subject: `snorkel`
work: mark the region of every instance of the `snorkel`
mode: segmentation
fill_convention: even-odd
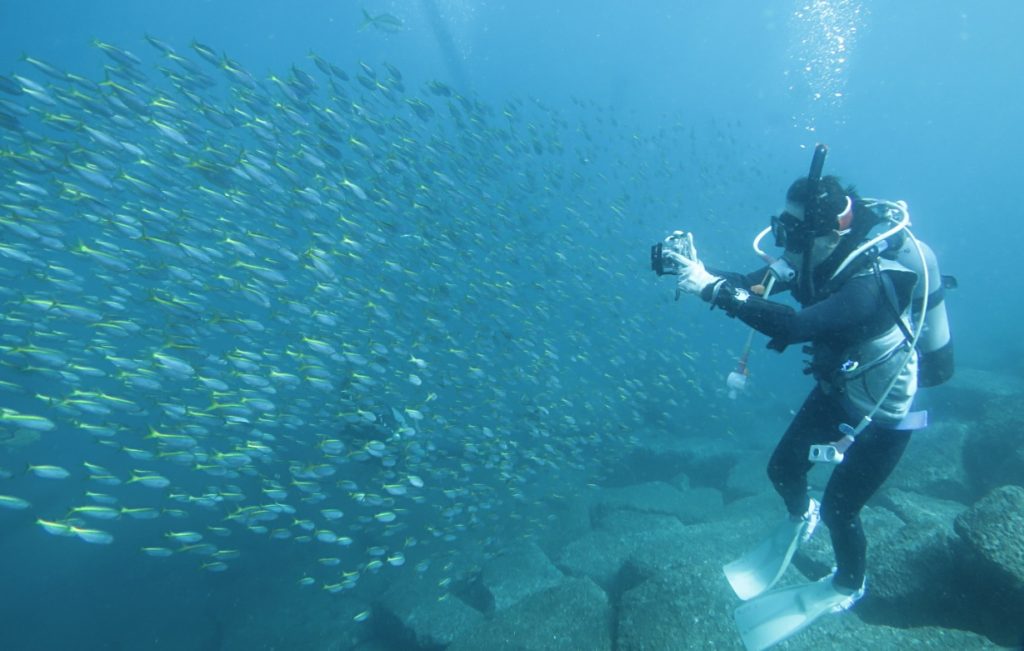
[[[818,183],[820,182],[828,149],[827,145],[823,144],[819,144],[815,147],[808,177],[809,185],[809,189],[812,195],[816,191]]]
[[[828,149],[825,144],[818,144],[815,148],[808,176],[808,185],[806,199],[804,204],[805,220],[810,218],[811,213],[815,211],[819,199],[818,190]],[[811,244],[801,253],[801,268],[797,279],[801,286],[801,292],[811,301],[815,296],[813,256],[811,254]]]

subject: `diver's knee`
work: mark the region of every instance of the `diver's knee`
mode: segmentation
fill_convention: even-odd
[[[773,455],[769,461],[766,470],[767,475],[772,484],[776,486],[786,483],[788,475],[786,471],[786,466],[778,459],[778,455]]]
[[[856,529],[858,521],[858,515],[846,509],[839,508],[825,500],[821,505],[820,511],[821,521],[828,527],[830,531],[838,531],[844,529]]]

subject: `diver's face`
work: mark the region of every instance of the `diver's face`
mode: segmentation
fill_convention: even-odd
[[[810,262],[812,269],[828,258],[838,245],[840,236],[838,231],[833,231],[825,235],[814,238],[807,253],[810,257]],[[793,251],[787,249],[782,257],[789,263],[792,268],[798,272],[803,268],[804,256],[804,252],[800,251]]]
[[[805,221],[805,214],[804,207],[798,203],[787,201],[785,207],[781,213],[771,218],[771,229],[775,239],[775,245],[789,252],[799,254],[807,250],[811,247],[814,234],[809,230]]]
[[[783,213],[773,219],[773,228],[776,238],[776,243],[785,247],[783,257],[798,274],[803,269],[805,255],[809,256],[812,269],[828,258],[838,245],[840,235],[837,230],[816,237],[807,231],[804,222],[805,214],[804,205],[787,200]]]

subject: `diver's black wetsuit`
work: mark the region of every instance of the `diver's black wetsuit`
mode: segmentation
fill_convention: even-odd
[[[890,303],[898,293],[889,274],[857,276],[848,280],[833,293],[801,310],[753,296],[740,302],[731,287],[751,287],[764,276],[762,271],[745,276],[737,274],[718,274],[726,278],[724,287],[705,289],[703,298],[772,338],[769,347],[780,351],[790,344],[806,342],[826,342],[832,347],[840,348],[876,336],[892,327],[904,304],[893,307]],[[846,452],[843,462],[834,469],[825,491],[821,506],[822,519],[830,530],[838,569],[833,582],[837,585],[854,591],[861,587],[865,576],[866,540],[858,514],[866,502],[886,480],[901,458],[910,439],[911,431],[886,429],[873,424],[865,429]],[[817,444],[828,444],[842,438],[838,428],[842,422],[854,423],[860,418],[849,415],[836,396],[826,394],[819,385],[812,390],[775,449],[768,466],[768,475],[792,516],[804,515],[809,503],[806,475],[813,464],[808,460],[809,446]]]

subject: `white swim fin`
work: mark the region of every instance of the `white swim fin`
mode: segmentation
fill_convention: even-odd
[[[723,570],[734,592],[743,600],[749,600],[769,590],[781,577],[789,565],[795,552],[801,543],[809,539],[819,521],[819,503],[811,498],[807,514],[799,519],[788,518],[777,526],[770,536],[759,545],[739,559],[724,566]]]
[[[832,574],[818,581],[775,591],[741,605],[734,613],[734,619],[747,651],[762,651],[792,636],[810,625],[822,615],[847,610],[864,594],[864,587],[852,594],[838,590],[833,585]]]

